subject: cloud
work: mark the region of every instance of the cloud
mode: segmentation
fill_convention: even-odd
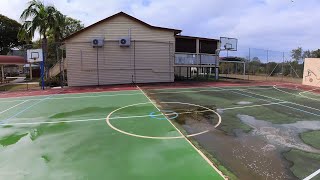
[[[207,37],[216,38],[223,36],[235,37],[239,39],[239,49],[246,51],[250,47],[278,50],[279,51],[288,51],[301,45],[305,49],[314,49],[319,48],[320,26],[318,22],[320,18],[320,2],[317,0],[307,0],[309,1],[296,0],[293,2],[290,0],[237,0],[190,0],[186,1],[180,0],[98,0],[94,1],[80,0],[46,0],[43,2],[53,4],[62,12],[67,15],[81,20],[85,25],[89,25],[120,11],[123,11],[153,25],[182,29],[185,35],[203,36]],[[0,13],[17,20],[22,11],[26,6],[27,0],[0,0]]]

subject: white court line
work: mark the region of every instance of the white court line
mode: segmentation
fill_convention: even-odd
[[[291,104],[307,108],[318,111],[320,111],[320,109],[315,108],[311,107],[296,103],[284,100],[283,100],[276,98],[268,96],[255,93],[249,91],[241,90],[241,91],[245,92],[259,96],[260,96],[271,99],[279,101],[283,101],[288,103]]]
[[[318,169],[318,170],[307,177],[302,180],[311,180],[311,179],[319,174],[320,174],[320,169]]]
[[[276,87],[276,85],[274,85],[273,88],[281,92],[292,95],[296,96],[302,98],[300,97],[304,98],[311,99],[311,100],[320,101],[320,99],[318,99],[312,98],[301,94],[304,93],[309,92],[314,90],[312,90],[308,91],[300,92],[297,94],[287,92]],[[313,89],[315,90],[317,89]]]
[[[191,141],[174,125],[166,116],[164,116],[167,120],[184,138],[201,156],[202,158],[203,156],[204,160],[206,160],[209,165],[224,179],[226,179],[222,172],[211,162],[207,156],[202,153],[199,149],[195,147]],[[145,96],[153,105],[156,109],[158,109],[159,112],[161,112],[161,111],[155,104],[144,92],[138,85],[137,87]]]
[[[285,105],[278,103],[277,105],[285,107],[299,111],[309,114],[320,117],[320,114],[316,114],[311,112],[300,109]],[[237,92],[231,91],[232,92],[236,94],[239,94],[243,96],[249,97],[260,100],[271,103],[274,103],[271,101],[260,98],[255,97],[250,95]],[[285,101],[280,101],[283,102],[289,103],[291,102]],[[243,91],[241,92],[245,92],[247,91]],[[249,93],[251,92],[246,92]],[[255,93],[250,93],[253,94]]]
[[[320,99],[312,98],[304,95],[303,96],[301,92],[301,94],[299,93],[300,96],[304,98],[305,98],[316,101],[320,101]]]
[[[74,99],[89,98],[107,97],[121,96],[125,96],[140,95],[144,95],[140,93],[133,93],[131,94],[119,94],[103,95],[91,96],[87,96],[71,97],[62,97],[54,98],[50,98],[50,100],[54,100],[67,99]],[[0,101],[0,103],[5,102],[16,102],[25,101],[23,100],[13,100],[11,101]],[[30,99],[27,101],[41,100],[43,99]]]
[[[52,100],[69,99],[73,99],[90,98],[106,97],[121,96],[127,96],[138,95],[142,95],[142,93],[133,93],[123,94],[119,93],[121,94],[102,95],[92,96],[87,96],[69,97],[63,97],[49,98]],[[225,91],[236,90],[234,89],[228,89],[224,90],[206,90],[190,91],[186,91],[168,92],[163,92],[149,93],[152,94],[171,93],[175,94],[176,93],[196,92],[208,91]],[[24,100],[15,100],[1,101],[2,97],[1,99],[0,97],[0,103],[7,102],[17,102],[26,101]],[[72,95],[74,94],[59,94],[55,96],[63,96]],[[272,89],[272,87],[268,88],[250,88],[253,89]],[[42,99],[29,99],[29,101],[40,100]],[[108,93],[108,91],[104,92],[95,92],[98,93]],[[206,87],[206,89],[213,88],[211,87]],[[133,91],[138,91],[136,90],[130,90]],[[34,97],[39,97],[37,96],[32,96]],[[85,94],[83,93],[78,93],[81,94]],[[45,95],[43,96],[47,96],[49,95]],[[30,97],[32,97],[31,96],[27,96]],[[219,88],[214,88],[217,89]]]
[[[158,91],[164,90],[163,91],[171,90],[175,90],[190,89],[209,89],[209,88],[213,89],[217,89],[220,87],[210,86],[201,86],[197,87],[191,87],[187,88],[186,86],[186,88],[176,87],[169,88],[165,88],[147,89],[145,89],[149,91],[153,90]],[[268,87],[272,88],[272,86],[266,85],[260,85],[256,86],[223,86],[226,88],[237,88],[241,87],[245,88],[249,88],[251,87],[259,89],[258,87]]]
[[[18,106],[28,101],[29,100],[26,100],[24,101],[9,108],[5,110],[0,112],[1,115],[3,113]]]
[[[73,95],[90,94],[98,94],[112,92],[118,92],[116,91],[110,91],[106,90],[108,91],[95,92],[91,92],[75,93],[68,93],[60,94],[56,94],[56,96],[60,96]],[[2,102],[1,100],[6,99],[18,99],[25,98],[34,97],[38,97],[49,96],[53,94],[49,94],[47,95],[39,95],[29,96],[13,97],[5,98],[1,98],[0,97],[0,102]],[[139,91],[137,90],[122,90],[125,91]],[[22,93],[18,94],[16,95],[20,95]],[[24,94],[24,93],[22,94],[23,96]]]
[[[247,90],[245,89],[230,89],[222,90],[216,89],[212,90],[212,88],[208,87],[207,86],[207,90],[199,90],[183,91],[176,91],[160,92],[152,92],[147,94],[173,94],[188,93],[206,92],[219,92],[224,91],[239,90]],[[250,89],[256,89],[254,90],[261,89],[272,89],[272,87],[268,88],[247,88]]]
[[[248,108],[257,107],[268,106],[273,105],[284,104],[288,102],[276,102],[274,103],[263,104],[255,105],[247,106],[233,107],[220,109],[218,109],[223,111],[228,110],[241,109]]]
[[[8,123],[0,124],[0,126],[7,126],[24,125],[34,125],[47,124],[51,124],[68,123],[82,122],[97,121],[101,121],[105,119],[106,118],[101,118],[99,119],[89,119],[77,120],[73,120],[57,121],[50,121],[38,122],[34,122],[18,123]]]
[[[25,125],[30,125],[49,124],[68,123],[85,122],[94,121],[105,120],[105,118],[99,118],[97,119],[91,119],[73,120],[55,121],[48,121],[38,122],[14,123],[10,123],[0,124],[0,126],[4,126]],[[232,107],[228,108],[218,109],[223,111],[228,110],[241,109],[245,108],[258,107],[264,106],[275,105],[282,103],[287,103],[285,102],[280,102],[276,103],[273,103],[257,105],[247,106]],[[189,111],[177,113],[173,113],[159,114],[152,115],[153,117],[162,116],[164,115],[167,116],[178,114],[180,115],[183,114],[199,113],[204,112],[213,112],[210,110],[203,110],[201,111]],[[131,116],[117,116],[109,118],[112,120],[117,119],[126,119],[137,118],[150,117],[150,113],[149,115]]]

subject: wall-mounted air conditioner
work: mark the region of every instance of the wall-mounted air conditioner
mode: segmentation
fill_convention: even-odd
[[[94,38],[92,41],[92,47],[96,48],[101,47],[105,46],[104,45],[104,38]]]
[[[130,37],[122,37],[124,38],[120,38],[119,41],[119,45],[122,47],[129,47],[131,43],[131,41]]]

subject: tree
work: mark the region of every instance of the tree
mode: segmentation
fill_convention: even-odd
[[[29,1],[28,6],[22,13],[20,17],[20,19],[24,21],[24,23],[19,33],[19,37],[25,39],[31,39],[33,38],[35,33],[38,32],[40,33],[40,37],[42,42],[42,48],[44,52],[44,56],[46,60],[47,56],[47,43],[48,31],[52,30],[56,33],[57,33],[57,30],[53,30],[58,27],[59,27],[60,19],[63,15],[53,6],[48,6],[44,5],[44,3],[38,0],[33,0]],[[55,38],[59,36],[55,33]],[[48,69],[48,67],[45,61],[45,65]],[[28,20],[31,19],[30,21]]]
[[[257,57],[253,57],[252,61],[249,62],[249,72],[253,74],[254,75],[259,72],[261,64],[261,62],[259,58]]]
[[[297,49],[293,49],[291,52],[291,57],[292,57],[294,61],[300,61],[302,59],[303,55],[302,53],[303,53],[302,47],[298,47]]]
[[[18,32],[21,27],[21,24],[20,24],[16,21],[0,14],[0,53],[1,55],[5,55],[9,52],[11,48],[19,46],[23,44],[23,42],[20,42],[17,37]]]
[[[301,57],[306,58],[311,58],[312,56],[312,54],[310,50],[305,51],[303,52],[303,56]]]
[[[82,24],[80,20],[74,19],[70,17],[65,17],[64,25],[62,33],[62,37],[61,38],[63,39],[80,30],[84,28],[84,25]]]
[[[84,26],[81,22],[80,20],[73,19],[73,18],[62,15],[63,16],[59,16],[58,22],[59,26],[54,28],[47,32],[48,36],[48,48],[47,61],[47,65],[49,68],[55,64],[57,63],[57,56],[58,56],[57,52],[58,50],[60,55],[62,54],[61,50],[57,49],[60,45],[61,41],[68,36],[84,28]]]
[[[311,52],[311,57],[314,58],[320,58],[320,49],[318,49]]]

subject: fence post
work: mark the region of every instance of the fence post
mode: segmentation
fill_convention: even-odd
[[[282,71],[281,69],[282,73],[282,82],[284,79],[284,51],[283,53],[283,57],[282,66]]]
[[[269,71],[268,73],[268,69],[269,55],[269,50],[267,50],[267,60],[266,67],[265,72],[266,70],[266,80],[267,82],[268,75]]]
[[[250,72],[250,68],[251,54],[251,48],[249,48],[249,55],[248,68],[248,73],[249,71],[248,76],[248,80],[250,80],[250,74],[249,76]]]

